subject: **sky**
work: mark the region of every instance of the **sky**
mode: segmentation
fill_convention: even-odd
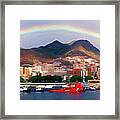
[[[68,44],[73,42],[74,41],[84,39],[90,41],[93,45],[99,49],[100,49],[100,21],[98,20],[21,20],[20,23],[20,46],[21,48],[25,48],[27,49],[37,47],[44,46],[56,40],[57,40],[65,44]]]

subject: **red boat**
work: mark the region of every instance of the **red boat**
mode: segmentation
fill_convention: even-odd
[[[49,92],[70,92],[70,93],[83,92],[84,91],[84,87],[79,83],[76,83],[72,84],[68,87],[59,89],[49,90]]]

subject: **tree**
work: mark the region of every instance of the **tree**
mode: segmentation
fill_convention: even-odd
[[[83,80],[81,76],[73,76],[70,78],[70,82],[83,82]]]
[[[62,82],[62,77],[60,76],[53,76],[47,75],[49,76],[44,76],[45,80],[44,78],[44,82],[52,83],[55,82],[55,83]]]
[[[54,82],[59,83],[63,82],[62,81],[62,77],[60,76],[53,76]]]
[[[87,80],[92,80],[94,78],[91,76],[85,76],[85,82],[89,81]]]
[[[22,83],[26,81],[22,78],[22,77],[21,75],[20,78],[20,82]]]
[[[32,76],[29,81],[33,83],[37,83],[41,82],[41,77],[39,76]]]
[[[70,82],[83,82],[83,77],[79,76],[73,76],[70,78]],[[91,76],[85,76],[85,81],[86,83],[89,79],[90,80],[94,78]]]
[[[41,83],[39,82],[44,83],[53,83],[53,82],[57,83],[60,82],[58,83],[62,82],[62,77],[60,76],[53,76],[47,75],[49,76],[32,76],[29,81],[33,83]]]

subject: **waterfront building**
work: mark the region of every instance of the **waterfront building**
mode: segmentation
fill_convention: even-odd
[[[100,68],[98,68],[97,75],[99,81],[100,79]]]
[[[91,67],[90,66],[86,68],[87,72],[87,76],[92,76]]]
[[[79,69],[73,68],[75,69],[68,70],[67,73],[68,75],[77,76],[81,76],[81,70]]]
[[[96,78],[100,79],[100,63],[97,61],[91,58],[89,58],[85,56],[75,56],[73,57],[69,57],[61,58],[56,60],[56,59],[48,63],[43,63],[39,62],[38,64],[38,62],[32,65],[26,64],[22,65],[20,68],[20,75],[25,79],[29,79],[30,76],[35,76],[37,75],[46,76],[48,75],[55,76],[53,75],[62,76],[65,81],[66,77],[73,76],[82,76],[80,77],[87,76],[93,76],[96,80]],[[73,65],[65,65],[60,61],[61,59],[67,61],[68,61]]]
[[[32,76],[40,75],[42,72],[42,68],[41,64],[36,64],[38,63],[34,64],[33,63],[32,70]]]
[[[75,63],[74,65],[73,63],[73,68],[76,69],[80,69],[81,65],[80,63]]]
[[[23,76],[23,67],[21,65],[20,70],[20,76]]]
[[[62,66],[55,66],[54,69],[54,75],[63,76],[67,74],[67,70]]]
[[[54,74],[54,65],[53,64],[49,64],[45,63],[47,64],[43,64],[41,69],[41,73],[43,73],[40,75],[45,76],[49,75],[53,76]]]
[[[79,72],[81,72],[81,77],[88,76],[88,71],[86,69],[83,69]]]
[[[20,76],[24,78],[22,79],[25,79],[26,80],[27,78],[27,81],[32,74],[32,65],[28,64],[25,64],[21,66],[20,69]]]

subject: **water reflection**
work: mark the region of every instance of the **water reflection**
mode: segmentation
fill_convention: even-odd
[[[100,91],[98,90],[96,91],[87,91],[79,93],[53,93],[45,91],[46,92],[29,92],[31,93],[21,92],[20,95],[20,99],[23,100],[100,100]]]

